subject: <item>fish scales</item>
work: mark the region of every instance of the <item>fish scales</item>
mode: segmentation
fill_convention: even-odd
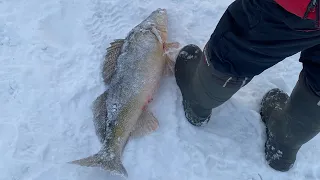
[[[94,120],[95,124],[96,132],[102,145],[101,150],[96,154],[89,157],[71,162],[84,166],[99,166],[109,171],[120,175],[127,176],[126,170],[123,166],[120,159],[124,148],[131,134],[135,129],[137,124],[142,127],[136,128],[142,132],[143,127],[149,131],[156,127],[157,120],[145,108],[150,99],[155,92],[157,88],[164,71],[166,63],[166,57],[164,48],[167,37],[167,17],[166,10],[162,9],[157,9],[143,21],[129,32],[126,38],[123,45],[117,44],[117,48],[121,47],[120,54],[117,55],[118,50],[113,52],[112,56],[106,56],[113,58],[110,64],[114,65],[113,61],[116,62],[115,71],[114,72],[105,72],[106,82],[110,82],[107,90],[95,100],[93,107]],[[116,42],[122,44],[122,40]],[[141,123],[137,123],[139,119]],[[147,119],[140,119],[142,117]]]
[[[123,48],[123,53],[119,56],[118,61],[117,71],[110,84],[110,88],[109,92],[111,95],[107,97],[108,121],[118,121],[118,123],[114,123],[110,122],[110,124],[119,124],[121,120],[125,121],[125,118],[118,119],[120,111],[125,107],[130,110],[130,105],[132,110],[138,112],[126,112],[127,116],[132,116],[134,114],[140,114],[142,110],[142,106],[146,103],[147,97],[152,95],[154,86],[155,86],[159,79],[162,67],[165,63],[158,58],[154,58],[153,54],[157,49],[161,48],[158,40],[154,37],[155,35],[150,31],[141,31],[140,29],[136,29],[128,38],[128,39]],[[134,101],[136,103],[130,103],[130,101]],[[128,121],[131,123],[136,123],[133,121]],[[133,127],[128,125],[128,128]]]

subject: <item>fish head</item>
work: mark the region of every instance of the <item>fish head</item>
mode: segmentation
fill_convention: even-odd
[[[150,14],[148,18],[146,20],[148,23],[153,25],[158,30],[163,41],[166,42],[167,38],[167,34],[168,20],[167,11],[166,9],[158,8]]]

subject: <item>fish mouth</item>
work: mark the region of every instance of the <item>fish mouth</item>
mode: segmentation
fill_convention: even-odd
[[[151,13],[150,17],[148,19],[150,18],[150,20],[154,21],[155,24],[162,26],[167,26],[168,19],[167,10],[163,8],[159,8],[157,9]]]
[[[167,10],[164,8],[159,8],[156,10],[160,13],[164,13],[167,14]]]
[[[155,28],[158,32],[164,42],[165,42],[167,38],[167,34],[168,30],[167,29],[168,25],[168,21],[167,10],[164,8],[159,8],[155,10],[142,22],[141,26],[146,29]]]
[[[167,9],[163,8],[159,8],[153,13],[157,14],[154,20],[157,28],[158,30],[164,33],[167,33],[168,20]]]

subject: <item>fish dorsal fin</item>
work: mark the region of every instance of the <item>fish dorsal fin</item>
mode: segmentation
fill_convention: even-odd
[[[103,65],[102,73],[103,81],[107,84],[109,83],[116,69],[117,61],[118,58],[121,52],[122,47],[124,43],[124,39],[117,39],[110,43],[110,47],[107,48],[107,53],[104,60]]]
[[[146,109],[147,110],[144,110],[137,121],[137,122],[134,129],[131,133],[131,136],[134,138],[141,137],[153,132],[157,129],[158,129],[159,124],[158,120],[154,117],[152,113]]]

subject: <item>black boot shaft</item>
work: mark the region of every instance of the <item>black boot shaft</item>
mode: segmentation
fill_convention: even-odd
[[[281,171],[288,171],[293,165],[296,159],[296,156],[301,146],[309,141],[320,132],[320,107],[319,105],[320,97],[312,91],[308,84],[303,70],[300,75],[297,83],[289,98],[285,93],[276,90],[272,90],[268,92],[262,101],[261,113],[262,119],[266,124],[267,131],[266,152],[266,158],[272,168]]]
[[[239,89],[247,84],[252,79],[232,77],[219,72],[214,67],[206,54],[206,50],[202,53],[199,47],[192,45],[188,45],[181,49],[176,61],[175,74],[177,83],[181,91],[183,98],[183,104],[186,117],[190,123],[196,126],[201,126],[207,123],[210,118],[212,109],[221,105],[233,96]],[[201,57],[198,52],[201,52]]]
[[[300,147],[311,139],[319,133],[320,129],[320,107],[319,105],[320,97],[315,94],[309,87],[303,72],[302,72],[299,78],[299,80],[292,93],[284,110],[286,113],[286,117],[289,129],[284,133],[278,132],[276,127],[273,131],[276,131],[279,137],[277,138],[285,144],[292,147],[296,148]],[[281,113],[273,117],[278,120],[280,115],[281,118]]]

